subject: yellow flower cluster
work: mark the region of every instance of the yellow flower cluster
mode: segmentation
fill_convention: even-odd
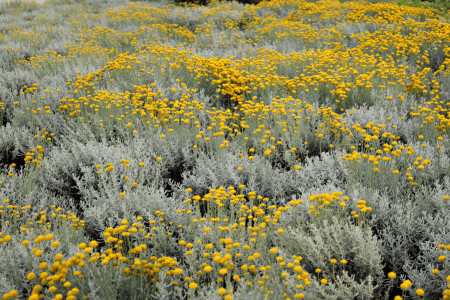
[[[279,247],[268,248],[265,241],[274,230],[279,235],[285,233],[279,221],[284,211],[291,209],[289,206],[283,207],[270,206],[264,209],[267,198],[263,198],[250,191],[246,195],[238,194],[235,187],[221,188],[213,189],[202,197],[195,195],[185,201],[187,208],[177,211],[187,215],[179,219],[191,220],[178,225],[179,232],[190,241],[179,240],[178,245],[186,248],[185,257],[192,266],[185,278],[176,277],[182,275],[187,271],[179,267],[179,262],[170,257],[162,257],[150,256],[148,260],[142,258],[147,253],[151,253],[151,249],[147,247],[146,239],[152,238],[154,244],[157,240],[173,238],[170,232],[165,232],[164,212],[156,211],[161,217],[158,224],[148,233],[142,228],[138,229],[143,224],[133,223],[129,229],[127,220],[122,220],[121,225],[115,228],[109,227],[103,234],[109,247],[102,254],[93,251],[99,246],[98,242],[80,243],[78,247],[82,252],[66,260],[62,254],[55,254],[53,263],[42,261],[38,266],[43,272],[39,275],[40,284],[48,285],[51,293],[58,291],[62,287],[69,288],[77,276],[80,280],[85,277],[80,268],[99,263],[104,266],[111,265],[126,276],[141,277],[149,277],[151,288],[155,288],[154,283],[161,279],[157,276],[161,270],[168,276],[173,277],[173,287],[179,286],[181,280],[189,283],[189,289],[197,289],[197,282],[213,278],[219,284],[231,279],[235,281],[246,280],[249,287],[254,284],[263,285],[274,274],[280,274],[284,281],[291,275],[297,282],[297,287],[301,293],[303,287],[310,285],[309,275],[300,265],[302,257],[294,255],[292,261],[277,255]],[[53,234],[38,236],[33,242],[37,245],[41,245],[43,250],[32,248],[33,256],[41,257],[49,251],[43,243],[50,242],[53,249],[59,246],[59,241],[53,241]],[[324,203],[340,200],[341,192],[311,196],[308,200]],[[144,241],[138,246],[127,248],[128,252],[123,253],[125,241],[129,237]],[[195,240],[196,236],[186,234],[199,226],[199,220],[204,230],[202,240]],[[43,286],[35,285],[31,298],[39,297]],[[196,218],[201,215],[199,204],[203,202],[207,202],[207,208],[203,213],[206,217]],[[68,297],[76,295],[80,289],[74,288],[67,292]],[[31,271],[27,276],[27,280],[34,281],[37,275]],[[291,200],[290,205],[295,206],[302,204],[302,200]],[[13,239],[8,234],[0,241],[8,243]],[[360,200],[359,209],[365,208],[365,201]],[[197,214],[188,209],[192,202]],[[222,295],[227,293],[221,287],[218,292]],[[28,249],[29,242],[25,240],[22,244]],[[250,208],[241,202],[250,201]],[[321,284],[327,284],[328,279],[322,279]],[[194,261],[198,262],[193,270],[192,265]],[[41,220],[46,220],[45,215],[42,215]],[[137,221],[142,221],[143,217],[138,217]],[[70,268],[78,268],[71,273]],[[348,263],[342,259],[341,264]],[[223,208],[229,206],[229,211]],[[154,220],[149,224],[156,224]],[[74,229],[79,227],[71,225]],[[145,236],[143,240],[139,235]],[[233,295],[231,290],[229,297]],[[59,288],[58,280],[61,284]]]
[[[235,142],[246,147],[238,156],[254,162],[257,154],[273,163],[281,159],[293,176],[302,177],[303,147],[312,152],[345,150],[340,162],[347,170],[347,186],[350,190],[357,180],[372,188],[385,187],[395,190],[395,184],[404,183],[411,189],[419,187],[426,180],[429,164],[434,163],[420,151],[431,143],[439,151],[447,142],[450,116],[438,78],[449,76],[450,52],[449,41],[450,25],[436,21],[437,14],[428,9],[383,3],[372,4],[329,0],[310,3],[303,0],[276,0],[242,8],[237,5],[215,1],[193,21],[187,16],[198,8],[195,4],[175,15],[175,5],[167,5],[160,9],[135,3],[107,10],[104,16],[115,28],[136,23],[136,31],[123,33],[106,27],[81,26],[67,35],[80,43],[66,43],[66,54],[50,51],[20,60],[14,47],[3,48],[18,66],[41,78],[45,74],[59,74],[81,58],[95,57],[99,67],[95,72],[84,74],[80,71],[65,83],[67,92],[44,90],[45,98],[37,84],[22,87],[13,103],[24,119],[43,122],[56,115],[66,122],[84,123],[100,133],[114,126],[122,126],[130,139],[144,132],[170,143],[180,132],[197,143],[192,148],[216,153],[221,161]],[[156,211],[157,220],[151,220],[147,233],[140,216],[130,227],[125,219],[115,228],[109,226],[103,234],[106,246],[101,252],[95,252],[99,242],[79,243],[80,252],[65,261],[62,253],[54,253],[60,244],[48,230],[59,232],[68,226],[74,236],[83,231],[84,223],[73,214],[46,216],[44,211],[20,223],[20,232],[40,230],[33,242],[41,248],[31,248],[30,243],[9,229],[32,207],[0,206],[0,211],[6,234],[0,233],[0,245],[7,247],[17,238],[30,254],[41,260],[36,267],[43,271],[38,275],[30,271],[26,278],[36,284],[29,299],[40,299],[45,285],[50,293],[58,292],[53,299],[76,299],[78,294],[84,294],[79,283],[89,279],[80,271],[98,263],[129,278],[148,278],[154,291],[161,271],[172,280],[174,290],[186,283],[191,296],[201,284],[217,283],[217,293],[227,300],[233,299],[232,283],[242,281],[249,287],[256,286],[270,297],[268,282],[272,280],[287,288],[294,281],[296,287],[282,294],[286,298],[304,298],[311,283],[309,273],[302,268],[300,256],[283,257],[283,244],[272,245],[266,241],[277,238],[282,241],[285,230],[282,220],[283,212],[298,209],[304,200],[293,200],[286,206],[267,205],[270,199],[240,186],[212,189],[203,196],[193,195],[184,201],[185,208],[178,210],[180,224],[166,223],[165,212]],[[389,117],[381,125],[368,120],[366,124],[348,125],[342,118],[351,107],[385,101],[389,108],[400,108],[411,97],[424,100],[409,113],[421,147],[400,144],[401,137]],[[347,198],[341,191],[308,196],[311,222],[319,223],[335,215],[347,220]],[[63,31],[27,30],[13,27],[0,41],[26,45],[37,52]],[[53,136],[43,124],[37,124],[42,132],[33,136],[42,142],[24,156],[29,178],[36,178],[42,159],[53,143]],[[153,254],[160,245],[167,245],[173,238],[183,252],[182,261],[166,256],[158,257]],[[360,200],[348,217],[358,226],[364,226],[371,209],[364,200]],[[366,32],[345,34],[344,26],[361,24],[390,25],[373,33]],[[96,165],[96,173],[102,176],[130,167],[130,161],[122,158],[120,167]],[[296,8],[283,19],[270,14],[260,18],[261,10],[275,10],[286,6]],[[299,48],[297,52],[270,50],[258,45],[272,43],[275,47],[294,41]],[[68,19],[72,26],[80,26],[80,20],[99,18],[82,11]],[[134,82],[132,89],[117,93],[110,91],[113,82],[126,83]],[[213,98],[213,107],[209,109],[196,96],[199,91]],[[431,64],[434,53],[424,47],[440,53],[443,61],[437,68]],[[196,54],[207,47],[220,55],[206,58]],[[407,279],[399,287],[406,292],[413,284]],[[15,290],[3,295],[3,299],[15,298],[19,293]],[[43,261],[48,253],[54,254],[54,262]],[[6,108],[0,98],[0,121]],[[177,47],[163,45],[165,41],[177,41]],[[16,180],[11,168],[5,180]],[[322,278],[319,283],[326,286],[332,279]],[[154,159],[161,165],[167,160],[159,156]],[[446,255],[439,255],[438,261],[446,264]],[[221,54],[234,49],[235,57]],[[450,299],[450,290],[444,290],[444,299]],[[187,25],[167,24],[174,19]],[[417,296],[425,295],[424,289],[416,289]],[[428,20],[417,23],[410,16]],[[147,168],[145,162],[137,162],[139,168]],[[129,195],[121,191],[119,196],[126,200]],[[397,277],[392,271],[388,276],[393,281]],[[224,20],[219,16],[233,10]],[[327,97],[336,109],[328,107]],[[186,261],[191,269],[183,268]],[[432,275],[440,274],[435,268]]]

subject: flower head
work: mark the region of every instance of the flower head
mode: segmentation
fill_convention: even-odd
[[[192,282],[189,284],[189,288],[192,289],[196,289],[198,286],[196,283]]]
[[[391,279],[395,279],[396,278],[396,274],[394,272],[390,272],[389,274],[388,272],[388,277]]]

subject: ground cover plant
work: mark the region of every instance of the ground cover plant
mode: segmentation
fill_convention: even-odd
[[[0,5],[0,211],[0,295],[5,299],[390,299],[450,299],[450,266],[446,257],[450,249],[450,168],[449,113],[450,81],[449,26],[442,10],[387,3],[279,0],[251,5],[213,1],[206,6],[108,0],[48,0],[43,4],[15,1]]]

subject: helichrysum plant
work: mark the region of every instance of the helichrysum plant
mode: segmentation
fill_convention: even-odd
[[[27,3],[14,0],[0,5],[0,232],[0,292],[2,299],[281,299],[450,299],[448,257],[450,239],[447,232],[450,207],[449,78],[450,53],[446,3],[277,0],[250,5],[235,2],[211,1],[207,5],[121,0]]]

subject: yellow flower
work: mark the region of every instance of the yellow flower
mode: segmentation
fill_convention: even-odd
[[[388,277],[391,279],[395,279],[396,278],[396,274],[394,272],[390,272],[389,274],[388,272]]]
[[[322,279],[321,282],[321,284],[326,285],[327,283],[327,279]]]
[[[36,274],[32,272],[27,275],[27,280],[31,280],[30,281],[34,279],[36,276]]]
[[[279,251],[275,248],[271,248],[270,251],[271,254],[275,254]]]
[[[210,266],[205,266],[204,269],[204,271],[208,273],[212,271],[212,267]]]
[[[222,288],[221,287],[218,291],[219,296],[220,295],[224,295],[226,293],[226,289]]]
[[[425,292],[424,291],[423,289],[418,289],[417,288],[416,293],[418,296],[423,296]]]
[[[195,289],[199,286],[195,283],[193,282],[189,284],[189,288],[191,289]]]
[[[157,157],[156,159],[159,163],[160,161],[161,163],[162,159],[161,157]]]
[[[300,273],[303,271],[302,267],[300,266],[295,266],[294,269],[295,272]]]
[[[60,243],[58,242],[60,241],[55,241],[52,243],[52,247],[58,247]]]
[[[37,244],[38,244],[45,239],[43,235],[38,236],[34,241],[36,245]]]
[[[181,268],[177,268],[175,269],[171,272],[175,275],[179,275],[183,273],[181,272],[183,272]]]
[[[46,269],[48,265],[47,264],[46,262],[41,262],[39,265],[39,269],[42,269],[40,270]]]

